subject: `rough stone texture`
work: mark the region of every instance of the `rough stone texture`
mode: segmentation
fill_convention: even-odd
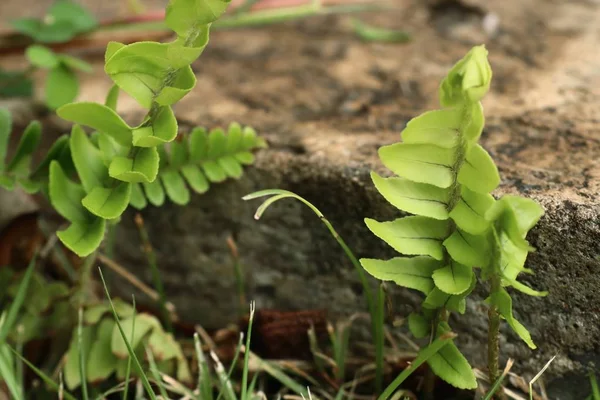
[[[582,399],[588,390],[583,375],[590,362],[600,365],[600,169],[600,54],[597,49],[599,6],[597,2],[533,0],[447,1],[395,0],[396,11],[370,16],[367,21],[413,32],[413,41],[400,45],[362,43],[353,36],[348,17],[322,17],[304,22],[253,30],[215,32],[202,59],[194,65],[199,80],[197,88],[176,110],[184,125],[224,126],[233,120],[252,125],[271,143],[241,180],[214,186],[206,196],[195,196],[187,208],[168,205],[160,209],[148,208],[143,213],[157,251],[166,289],[182,317],[213,329],[235,319],[237,308],[231,258],[225,241],[231,234],[238,244],[250,297],[261,307],[288,309],[327,308],[333,318],[365,309],[360,286],[352,267],[320,221],[307,208],[291,200],[273,206],[258,223],[252,217],[258,202],[242,203],[241,196],[259,189],[280,188],[296,191],[320,208],[359,257],[391,257],[395,253],[368,231],[362,221],[365,216],[388,221],[399,214],[376,193],[368,177],[370,169],[385,173],[375,154],[378,147],[397,141],[406,122],[419,113],[437,106],[437,85],[447,70],[474,44],[486,42],[494,72],[493,88],[484,101],[487,123],[482,141],[498,164],[503,181],[496,194],[515,192],[539,200],[547,213],[528,237],[538,250],[527,259],[536,276],[521,278],[536,289],[550,290],[550,296],[539,299],[513,293],[516,316],[530,329],[539,349],[532,352],[508,330],[503,328],[503,358],[516,358],[516,370],[533,375],[554,355],[559,355],[546,375],[551,399]],[[481,287],[469,302],[467,314],[451,321],[459,335],[460,346],[475,365],[483,366],[486,327],[485,310],[479,301],[486,293]],[[131,212],[123,220],[117,239],[119,260],[149,282],[151,275],[140,250]],[[405,316],[420,299],[412,292],[393,290],[395,312]],[[109,84],[105,78],[90,77],[84,85],[86,99],[101,100]],[[132,288],[114,281],[121,293],[130,293]],[[132,102],[125,101],[122,109],[132,109]]]

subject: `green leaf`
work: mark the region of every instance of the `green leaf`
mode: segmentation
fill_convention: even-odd
[[[454,148],[458,145],[459,133],[464,116],[461,108],[451,108],[426,112],[408,122],[406,127],[401,134],[404,143],[417,144],[429,144],[450,149]]]
[[[365,219],[367,226],[373,233],[399,252],[404,254],[413,255],[428,255],[438,260],[442,260],[444,256],[444,251],[442,246],[442,242],[445,238],[447,234],[448,225],[447,221],[442,221],[420,216],[412,216],[381,223],[371,219]]]
[[[472,103],[477,102],[486,94],[490,86],[492,75],[492,71],[487,58],[488,53],[484,45],[473,47],[465,57],[455,64],[440,85],[440,102],[443,107],[448,107],[468,102]]]
[[[510,195],[504,195],[497,203],[494,208],[490,209],[486,215],[486,218],[490,221],[494,221],[499,219],[502,213],[506,212],[510,214],[511,221],[506,221],[504,222],[516,224],[516,228],[523,238],[526,234],[533,226],[534,226],[544,214],[544,210],[538,203],[533,200],[518,196]]]
[[[423,338],[427,336],[431,333],[431,321],[421,314],[413,312],[408,316],[408,323],[409,329],[412,335],[416,338]]]
[[[169,45],[152,42],[137,42],[129,45],[113,44],[107,49],[105,71],[118,86],[133,97],[141,105],[146,108],[150,108],[153,101],[164,106],[173,104],[190,91],[195,84],[196,78],[189,66],[179,69],[181,59],[171,60],[168,53]],[[165,86],[165,78],[166,74],[174,74],[169,86]]]
[[[90,30],[97,26],[97,22],[92,14],[79,5],[67,0],[57,0],[48,11],[43,21],[31,18],[24,18],[12,22],[13,27],[18,31],[33,38],[38,42],[48,43],[65,42],[71,39],[76,35]]]
[[[91,347],[87,365],[87,380],[91,383],[99,383],[105,381],[109,376],[115,372],[117,359],[111,351],[111,346],[112,334],[115,324],[112,319],[106,318],[101,321],[98,327],[96,338]]]
[[[163,205],[165,200],[165,193],[159,178],[154,181],[155,182],[149,183],[143,182],[142,184],[147,197],[149,202],[153,205],[158,207]]]
[[[492,293],[486,301],[488,301],[490,305],[497,307],[499,313],[504,317],[515,333],[532,349],[536,349],[536,346],[531,338],[531,336],[527,329],[518,321],[513,317],[512,308],[512,300],[508,293],[504,289],[500,289],[498,292]]]
[[[147,205],[147,201],[143,191],[142,186],[138,183],[131,184],[132,188],[130,199],[130,205],[139,210],[144,209]]]
[[[464,132],[465,137],[472,143],[476,143],[479,139],[483,130],[485,122],[485,118],[483,113],[483,109],[482,104],[478,102],[471,105],[471,117],[470,122],[465,129]]]
[[[446,293],[442,291],[435,286],[427,295],[422,305],[423,309],[434,310],[444,308],[449,311],[457,311],[463,313],[461,301],[463,298],[462,294],[460,295],[451,295]]]
[[[4,171],[5,165],[4,165],[8,148],[9,139],[12,131],[12,116],[7,108],[0,108],[0,172]]]
[[[440,262],[430,257],[422,256],[409,258],[399,257],[388,260],[364,259],[360,260],[362,266],[369,274],[378,279],[386,281],[392,281],[401,286],[421,291],[425,294],[429,293],[434,287],[434,283],[432,279],[433,272],[441,266]]]
[[[115,111],[117,110],[118,98],[120,93],[120,89],[117,85],[113,85],[107,94],[105,101],[105,105],[109,108]]]
[[[200,168],[194,165],[186,165],[181,168],[181,172],[184,177],[191,188],[197,193],[201,194],[207,192],[209,188],[209,183],[208,181],[200,169]]]
[[[165,21],[166,25],[180,36],[186,37],[193,29],[197,29],[198,25],[203,25],[211,23],[218,19],[218,17],[224,13],[230,1],[216,0],[173,0],[168,4],[166,12]]]
[[[115,140],[107,134],[102,132],[97,132],[98,147],[100,151],[103,161],[105,165],[110,165],[111,161],[116,157],[124,157],[128,155],[131,147],[122,146]]]
[[[428,144],[419,144],[397,143],[391,145],[385,146],[379,149],[379,155],[384,165],[396,174],[415,182],[430,184],[442,188],[447,188],[452,184],[453,180],[452,168],[454,156],[454,151]]]
[[[83,320],[84,325],[96,325],[105,314],[111,310],[108,305],[104,303],[98,303],[100,304],[95,304],[87,307],[84,311]]]
[[[472,267],[467,266],[456,262],[450,261],[449,265],[434,271],[432,277],[436,287],[446,293],[456,295],[463,293],[469,289],[474,275]]]
[[[485,149],[478,144],[474,144],[469,150],[465,161],[458,174],[458,182],[475,192],[485,194],[494,190],[500,184],[500,177],[496,166],[490,156]]]
[[[111,188],[101,187],[95,187],[82,201],[83,206],[87,208],[91,213],[105,219],[114,219],[119,217],[125,210],[130,201],[131,191],[131,184],[122,182]]]
[[[33,94],[33,81],[22,71],[5,71],[0,68],[0,96],[5,97],[31,97]]]
[[[162,172],[160,176],[168,197],[175,203],[179,205],[186,205],[190,200],[190,193],[185,184],[185,182],[181,175],[177,171],[169,169]]]
[[[39,68],[52,69],[59,65],[59,57],[49,48],[45,46],[39,45],[31,45],[26,48],[25,55],[31,64]]]
[[[174,169],[179,169],[183,167],[188,160],[187,152],[188,153],[187,145],[187,141],[183,141],[179,142],[174,140],[170,145],[169,164]]]
[[[86,102],[66,104],[57,110],[57,114],[62,118],[71,122],[87,126],[111,136],[120,144],[124,146],[130,146],[132,141],[132,134],[131,129],[121,118],[115,111],[108,107],[98,103]]]
[[[538,291],[531,288],[522,283],[515,280],[507,279],[503,274],[503,282],[502,282],[504,286],[510,286],[523,293],[531,296],[538,297],[543,297],[549,294],[547,291]]]
[[[242,147],[246,150],[250,150],[256,148],[260,148],[267,147],[266,142],[262,138],[258,137],[256,132],[253,127],[248,126],[243,127],[243,132]]]
[[[98,148],[94,146],[86,134],[80,126],[74,125],[72,129],[71,136],[70,145],[72,157],[79,176],[86,193],[91,193],[94,188],[103,187],[108,178],[108,170],[104,163],[102,154]]]
[[[178,71],[172,85],[164,87],[154,99],[159,105],[166,106],[173,105],[190,92],[196,86],[196,77],[190,65],[179,70]]]
[[[90,360],[89,355],[91,348],[91,344],[95,335],[95,327],[87,326],[82,329],[82,346],[80,349],[76,330],[74,330],[66,357],[66,362],[63,369],[64,379],[66,385],[71,391],[81,385],[80,364],[80,351],[83,351],[84,358]]]
[[[160,328],[155,328],[150,335],[148,341],[148,345],[157,361],[162,361],[172,359],[178,356],[179,345],[172,335],[165,332]]]
[[[413,182],[407,179],[397,177],[389,178],[383,178],[374,172],[371,172],[371,177],[376,188],[384,198],[398,209],[414,214],[442,220],[448,219],[448,213],[446,209],[448,200],[448,191],[435,186],[426,184]]]
[[[450,332],[437,338],[427,346],[420,349],[418,355],[411,363],[410,367],[404,369],[384,391],[377,399],[380,400],[386,400],[393,398],[394,392],[397,394],[403,391],[396,392],[397,388],[425,362],[431,357],[439,352],[440,349],[446,346],[456,335]]]
[[[90,254],[98,248],[104,236],[105,226],[105,220],[101,218],[96,218],[91,221],[75,221],[66,229],[58,232],[57,235],[64,245],[80,257],[84,257]]]
[[[75,33],[82,33],[94,29],[98,24],[92,13],[91,13],[82,6],[70,0],[56,0],[49,10],[48,15],[56,21],[68,21],[73,28],[72,28]]]
[[[31,178],[35,180],[47,180],[49,175],[49,168],[51,161],[56,160],[64,170],[74,172],[75,170],[70,152],[69,136],[65,134],[58,138],[53,144],[46,154],[43,160],[38,165],[31,175]]]
[[[190,160],[197,163],[203,161],[207,157],[208,151],[208,134],[204,128],[197,127],[192,130],[189,136]]]
[[[495,201],[493,197],[489,194],[481,194],[470,190],[465,186],[461,186],[461,197],[449,214],[459,228],[471,234],[478,235],[483,233],[490,227],[490,223],[486,218],[486,213],[493,205]]]
[[[200,33],[195,41],[186,47],[185,38],[179,37],[174,41],[168,44],[167,55],[173,68],[183,68],[193,63],[202,53],[208,43],[209,37],[209,26],[200,27]]]
[[[226,153],[229,154],[235,153],[242,149],[243,145],[243,129],[241,125],[236,122],[232,122],[229,126],[227,132],[227,138]]]
[[[243,172],[242,166],[240,164],[233,156],[229,156],[225,155],[217,160],[219,165],[228,176],[232,178],[238,179],[242,176]]]
[[[354,31],[358,36],[360,38],[365,41],[383,42],[396,43],[403,43],[410,40],[410,34],[401,30],[392,30],[366,24],[355,18],[354,23]]]
[[[41,124],[36,121],[32,121],[26,128],[22,135],[14,155],[6,167],[6,172],[12,172],[19,176],[28,174],[29,170],[29,165],[32,153],[36,150],[41,138]]]
[[[153,125],[133,130],[133,145],[141,147],[154,147],[167,142],[171,142],[177,135],[177,122],[172,110],[170,107],[161,107],[153,120]]]
[[[69,69],[73,70],[77,70],[89,73],[93,71],[92,65],[88,63],[81,59],[64,54],[59,54],[59,60],[63,65]]]
[[[121,320],[121,328],[126,332],[131,332],[131,327],[135,320],[135,325],[134,336],[130,339],[128,338],[131,348],[136,349],[140,345],[143,338],[153,329],[160,326],[160,324],[156,318],[148,314],[142,313],[135,316]],[[112,332],[111,345],[112,352],[118,359],[124,359],[128,357],[129,353],[125,342],[123,339],[117,326],[115,325]]]
[[[227,179],[227,175],[224,170],[217,162],[213,161],[207,161],[202,164],[202,168],[204,173],[209,180],[209,181],[217,183],[222,182]]]
[[[473,371],[467,360],[460,352],[452,340],[445,345],[439,351],[428,359],[428,364],[436,375],[448,383],[460,389],[475,389],[478,385]],[[443,332],[450,330],[437,328]]]
[[[490,246],[486,237],[481,235],[472,235],[459,229],[456,229],[451,236],[446,239],[443,243],[452,259],[462,264],[472,267],[486,267],[489,261],[489,252]]]
[[[64,173],[60,165],[57,161],[50,162],[49,183],[49,195],[52,205],[61,216],[72,222],[77,221],[84,222],[88,220],[90,216],[81,203],[82,200],[85,196],[85,192],[81,185],[75,183],[68,179]]]
[[[227,137],[222,129],[214,129],[209,133],[208,140],[208,149],[207,158],[214,160],[224,155],[226,151],[227,147]]]
[[[148,183],[154,181],[157,177],[159,165],[159,157],[157,149],[154,146],[149,148],[138,148],[132,158],[126,157],[115,157],[111,163],[109,169],[109,175],[114,178],[123,181],[133,183]]]
[[[509,281],[513,281],[517,279],[518,274],[525,271],[524,265],[528,254],[528,249],[516,245],[513,242],[505,232],[500,232],[499,236],[500,246],[500,258],[499,262],[503,276]]]
[[[255,158],[253,154],[249,152],[239,152],[234,155],[234,156],[241,164],[246,165],[250,165],[254,163],[255,159]]]

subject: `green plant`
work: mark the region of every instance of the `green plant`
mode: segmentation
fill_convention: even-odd
[[[511,287],[531,295],[544,295],[516,281],[517,275],[525,271],[524,264],[528,252],[532,250],[525,237],[544,212],[533,200],[507,195],[496,201],[489,193],[498,186],[500,179],[497,168],[488,153],[478,142],[484,126],[484,115],[480,101],[489,89],[492,73],[487,58],[487,49],[478,45],[453,67],[440,85],[440,101],[442,109],[425,113],[409,122],[401,134],[403,142],[382,147],[378,152],[381,160],[397,177],[383,178],[375,173],[371,174],[375,186],[382,196],[398,209],[415,215],[384,222],[366,219],[367,228],[397,251],[413,257],[397,257],[390,260],[361,259],[363,268],[377,279],[394,281],[398,285],[421,291],[426,297],[422,305],[422,312],[409,315],[409,327],[416,337],[430,336],[430,341],[449,331],[448,312],[465,312],[465,300],[476,285],[475,268],[480,268],[482,278],[490,283],[490,294],[486,302],[489,306],[490,327],[488,364],[491,383],[498,379],[498,330],[501,316],[531,348],[536,348],[527,330],[512,315],[512,299],[504,288]],[[453,342],[449,342],[426,361],[438,377],[459,388],[476,388],[477,382],[470,366]]]
[[[73,332],[63,371],[66,387],[72,390],[82,385],[80,369],[82,359],[86,360],[84,371],[87,383],[95,383],[103,381],[114,375],[120,380],[124,380],[127,375],[129,360],[128,346],[121,337],[119,328],[111,312],[113,306],[123,330],[128,333],[134,332],[128,339],[128,344],[140,359],[146,353],[146,349],[151,353],[160,370],[166,373],[174,373],[179,381],[190,384],[192,380],[190,370],[179,343],[175,339],[172,334],[165,332],[158,319],[150,314],[142,313],[137,314],[132,306],[115,298],[111,303],[104,302],[89,306],[83,311],[80,326]]]
[[[41,69],[48,70],[48,73],[45,84],[45,103],[49,108],[54,109],[75,100],[79,92],[79,84],[75,71],[91,72],[92,68],[90,64],[80,59],[68,55],[56,53],[46,46],[35,44],[28,47],[25,53],[30,65],[26,73],[30,74],[36,69]]]
[[[376,387],[379,392],[383,377],[383,347],[384,343],[383,320],[384,311],[383,308],[383,295],[380,290],[376,297],[372,292],[371,287],[363,270],[360,265],[358,260],[341,236],[335,230],[329,221],[317,207],[302,197],[292,192],[279,189],[268,189],[255,192],[244,196],[243,200],[250,200],[262,197],[271,196],[262,203],[255,212],[254,218],[258,221],[266,209],[276,202],[283,199],[290,198],[298,200],[310,208],[325,225],[332,236],[340,246],[354,267],[363,288],[371,321],[372,334],[376,352]]]
[[[80,5],[68,0],[59,0],[54,2],[42,19],[28,18],[19,19],[11,22],[16,31],[28,37],[36,43],[26,47],[25,55],[30,64],[24,71],[0,71],[0,96],[31,96],[33,92],[33,84],[29,76],[38,69],[49,70],[45,85],[45,102],[51,109],[55,109],[74,100],[78,96],[79,86],[75,71],[91,72],[91,66],[82,60],[66,54],[58,54],[42,44],[61,43],[69,41],[77,35],[88,32],[99,25],[91,13]]]
[[[91,13],[80,5],[68,0],[56,0],[48,10],[42,19],[30,18],[22,18],[11,22],[11,24],[16,31],[28,36],[40,43],[56,43],[68,41],[79,34],[91,31],[99,24]]]
[[[178,204],[186,204],[191,199],[186,183],[196,192],[203,193],[209,189],[209,182],[220,182],[229,177],[238,178],[242,175],[242,166],[253,162],[252,150],[265,146],[265,142],[257,136],[253,129],[235,124],[230,125],[227,136],[220,128],[209,132],[199,127],[177,141],[178,127],[171,106],[193,89],[196,79],[189,65],[202,53],[208,42],[210,24],[226,9],[228,3],[223,0],[172,0],[167,9],[165,22],[178,36],[172,43],[141,42],[128,45],[112,42],[107,47],[105,70],[115,83],[104,104],[86,102],[67,104],[56,110],[59,116],[75,123],[70,135],[64,135],[56,141],[42,162],[34,170],[30,168],[31,157],[41,138],[40,124],[34,121],[28,126],[12,159],[4,166],[11,126],[10,115],[6,110],[0,110],[0,185],[11,190],[17,183],[29,192],[44,191],[57,211],[71,223],[67,229],[58,232],[58,236],[65,245],[80,256],[87,256],[101,244],[107,224],[116,223],[129,204],[140,209],[150,204],[163,205],[166,196]],[[115,112],[120,89],[129,94],[148,111],[139,126],[131,127]],[[86,125],[96,131],[90,136],[78,124]],[[70,179],[75,175],[79,182]]]

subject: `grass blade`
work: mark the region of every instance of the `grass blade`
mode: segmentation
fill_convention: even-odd
[[[215,364],[215,368],[217,375],[219,379],[220,387],[220,391],[219,396],[224,395],[226,400],[237,400],[237,397],[233,388],[232,384],[227,375],[223,366],[218,357],[215,353],[211,351],[211,356]]]
[[[124,400],[128,400],[128,395],[131,372],[131,365],[132,359],[129,355],[126,369],[125,378],[124,383],[125,381],[125,387],[124,387],[122,399]],[[133,340],[135,333],[135,323],[136,309],[135,298],[133,295],[132,297],[133,313],[133,317],[131,331],[131,340]]]
[[[244,362],[242,379],[241,400],[248,400],[247,396],[248,384],[248,370],[250,351],[251,334],[255,311],[255,303],[251,301],[250,308],[250,314],[249,321],[246,338],[246,343],[244,351]]]
[[[202,350],[202,347],[198,333],[194,333],[194,342],[198,365],[198,390],[200,394],[200,398],[203,400],[212,400],[213,398],[211,373],[210,372],[209,366],[205,356]]]
[[[4,343],[0,349],[0,376],[8,388],[12,398],[19,400],[24,398],[24,394],[20,387],[14,366],[12,355]]]
[[[406,31],[387,29],[366,24],[355,18],[354,23],[354,31],[359,38],[365,41],[399,43],[403,43],[408,41],[411,39],[410,35]]]
[[[237,363],[243,344],[244,335],[241,332],[240,337],[240,338],[236,347],[235,353],[229,369],[227,373],[227,378],[229,381]],[[220,400],[224,392],[220,392],[216,400]]]
[[[513,365],[514,361],[511,359],[509,359],[503,372],[499,378],[494,382],[494,384],[490,390],[486,395],[484,399],[485,400],[492,400],[495,393],[497,392],[506,376],[509,372]]]
[[[254,353],[251,353],[252,358],[257,364],[258,369],[265,372],[278,381],[283,385],[292,391],[301,396],[309,397],[309,392],[305,387],[294,380],[277,366],[262,359]]]
[[[141,364],[138,359],[127,338],[120,323],[120,321],[115,309],[111,298],[104,278],[101,270],[99,267],[99,271],[105,292],[109,301],[114,318],[122,338],[126,345],[128,352],[130,356],[133,360],[134,364],[140,375],[142,383],[151,400],[156,400],[156,396],[144,371]]]
[[[418,355],[412,363],[410,367],[406,369],[399,375],[394,380],[377,399],[379,400],[387,400],[402,383],[421,365],[426,362],[429,358],[435,354],[445,345],[451,340],[456,337],[456,334],[449,332],[442,335],[435,340],[429,345],[421,350]]]
[[[150,366],[150,370],[159,388],[162,398],[166,400],[169,399],[168,395],[166,391],[162,382],[162,379],[153,355],[151,351],[146,347],[146,355],[148,359]]]
[[[594,400],[600,400],[600,390],[595,374],[592,372],[590,372],[590,380],[592,391],[592,397],[590,397]]]
[[[5,343],[9,333],[14,327],[13,325],[17,319],[18,314],[25,299],[29,285],[37,259],[37,252],[33,257],[28,266],[21,282],[20,282],[18,290],[2,324],[0,328],[0,344]]]
[[[12,352],[18,357],[41,379],[52,389],[58,393],[62,393],[65,399],[70,400],[78,400],[72,395],[66,391],[53,381],[51,378],[22,356],[15,350],[9,347]]]
[[[254,218],[258,220],[270,205],[274,204],[277,201],[286,198],[292,198],[300,201],[312,210],[325,225],[344,252],[352,264],[358,276],[364,291],[371,320],[372,326],[372,333],[376,344],[380,339],[376,337],[383,334],[383,329],[379,330],[377,326],[377,319],[376,300],[370,286],[365,272],[358,260],[345,242],[318,208],[302,197],[292,192],[278,189],[269,189],[259,191],[246,195],[242,199],[246,201],[262,197],[273,196],[262,203],[256,211]]]
[[[81,385],[83,400],[89,400],[88,390],[87,385],[86,362],[85,357],[83,346],[83,310],[81,306],[78,311],[78,322],[77,333],[79,352],[79,369]]]
[[[545,365],[542,369],[543,370],[539,371],[529,383],[529,392],[530,400],[533,400],[533,384],[537,381],[550,365],[554,360],[556,357],[556,355],[550,359]]]

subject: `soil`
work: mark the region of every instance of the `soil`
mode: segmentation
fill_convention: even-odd
[[[411,33],[411,40],[404,44],[364,43],[354,35],[350,16],[329,16],[260,28],[212,32],[210,45],[194,67],[198,77],[197,88],[175,108],[182,126],[223,126],[234,120],[255,127],[270,143],[241,181],[215,186],[207,196],[195,197],[189,207],[170,206],[143,211],[164,272],[166,287],[183,318],[210,327],[221,327],[235,318],[237,307],[231,262],[225,239],[231,235],[237,241],[247,277],[248,294],[260,307],[296,310],[326,308],[332,319],[364,310],[359,286],[351,268],[320,222],[300,205],[291,202],[273,209],[258,223],[252,220],[254,204],[241,203],[240,197],[255,190],[276,187],[293,190],[318,206],[359,256],[388,258],[394,254],[364,228],[362,218],[391,219],[398,214],[377,195],[367,177],[370,169],[386,173],[377,158],[376,148],[397,141],[406,122],[419,113],[437,107],[437,86],[447,70],[475,44],[486,43],[494,73],[492,91],[483,101],[487,120],[482,143],[499,165],[502,183],[496,194],[516,192],[540,200],[547,213],[529,238],[538,250],[527,262],[537,275],[522,279],[537,289],[550,290],[550,296],[538,300],[514,293],[516,315],[531,330],[540,350],[532,352],[506,329],[502,344],[505,356],[517,359],[515,371],[532,376],[554,355],[559,355],[547,374],[551,399],[581,399],[588,393],[585,370],[600,364],[600,200],[600,53],[598,49],[600,6],[598,1],[519,0],[461,1],[393,0],[394,10],[361,15],[366,22]],[[465,317],[453,319],[460,345],[474,365],[483,366],[482,340],[485,336],[484,306],[472,301]],[[130,217],[124,218],[117,251],[122,263],[150,281]],[[97,66],[93,75],[83,77],[82,99],[102,101],[111,82],[101,74],[101,51],[84,52]],[[50,115],[42,115],[29,103],[9,103],[24,119],[34,113],[43,119],[49,135],[67,129],[67,125]],[[395,312],[405,316],[419,300],[414,294],[393,289]],[[3,19],[21,14],[23,1],[44,3],[36,0],[8,1],[0,4]],[[140,118],[140,110],[125,95],[119,110],[132,120]],[[114,282],[122,293],[129,294],[131,287]],[[14,66],[15,60],[5,59],[0,62]],[[474,295],[481,299],[486,295],[483,289]],[[108,16],[116,10],[103,5]]]

